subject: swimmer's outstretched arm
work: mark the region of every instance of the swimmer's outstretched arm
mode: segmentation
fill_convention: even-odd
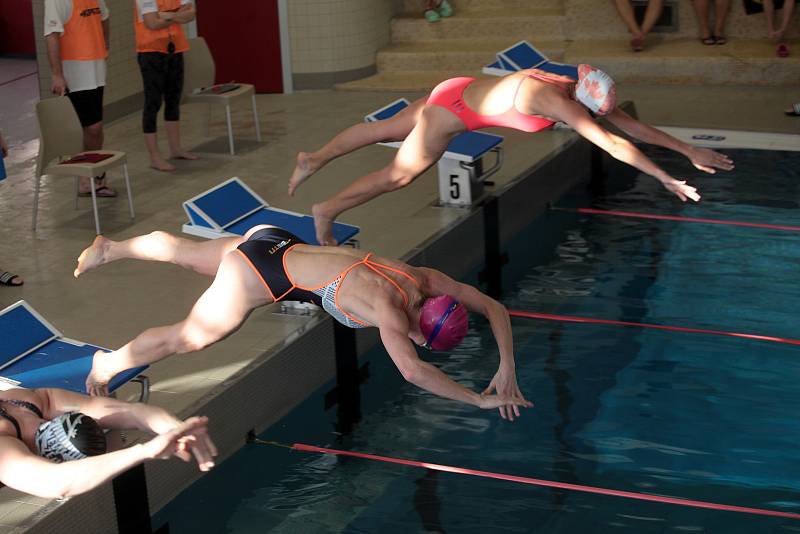
[[[442,397],[462,402],[486,409],[492,409],[504,406],[516,406],[529,407],[533,405],[519,397],[513,397],[501,394],[493,395],[477,393],[457,383],[432,364],[420,360],[412,343],[408,337],[409,326],[407,317],[403,311],[387,303],[376,307],[376,311],[381,339],[387,351],[405,380],[423,389]]]
[[[557,105],[550,108],[552,118],[567,123],[579,134],[608,153],[613,157],[630,165],[645,173],[657,178],[666,189],[676,195],[683,201],[690,199],[697,201],[700,197],[695,188],[688,185],[683,181],[675,179],[647,157],[631,142],[606,130],[596,123],[584,108],[579,103],[563,98]]]
[[[500,362],[497,372],[484,393],[490,393],[495,390],[500,394],[526,400],[517,384],[510,317],[506,308],[500,303],[484,294],[472,286],[458,282],[437,270],[426,268],[418,268],[425,274],[424,283],[429,294],[447,294],[452,296],[461,303],[470,311],[485,316],[489,322],[499,350]],[[500,407],[501,417],[512,420],[520,415],[518,406],[509,406]]]
[[[126,470],[147,460],[168,458],[175,455],[188,462],[190,457],[187,452],[187,445],[194,440],[194,434],[207,426],[207,417],[193,417],[171,431],[157,436],[148,442],[117,451],[74,461],[55,463],[38,456],[29,450],[23,442],[15,438],[7,436],[0,437],[0,482],[19,491],[45,498],[56,498],[78,495],[93,489]]]
[[[719,169],[728,171],[734,168],[733,161],[725,155],[706,148],[695,147],[680,140],[662,131],[636,119],[617,107],[610,113],[606,117],[610,122],[632,137],[646,143],[661,146],[677,152],[688,158],[697,169],[713,174]]]

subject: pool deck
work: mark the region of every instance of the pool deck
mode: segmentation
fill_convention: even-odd
[[[140,135],[138,114],[116,121],[106,127],[106,148],[127,151],[137,211],[136,221],[129,221],[125,199],[100,199],[100,218],[105,236],[119,240],[161,229],[178,234],[186,218],[180,203],[229,177],[239,176],[273,206],[307,213],[312,203],[331,195],[358,176],[386,164],[395,151],[376,145],[334,162],[306,183],[292,199],[285,190],[297,151],[316,149],[333,134],[394,99],[397,95],[322,91],[257,97],[264,142],[256,144],[248,107],[240,107],[234,114],[238,156],[228,156],[223,114],[213,113],[210,138],[205,136],[206,108],[200,104],[183,107],[184,145],[203,157],[197,162],[177,162],[178,170],[170,174],[149,170]],[[32,111],[3,108],[0,102],[0,120],[14,112],[27,121],[18,128],[7,122],[2,126],[11,143],[8,178],[0,194],[0,217],[7,225],[0,246],[0,268],[23,275],[26,284],[19,289],[0,288],[0,308],[24,298],[69,337],[108,347],[119,347],[146,328],[180,321],[210,280],[174,266],[122,261],[74,279],[72,273],[78,253],[95,238],[90,200],[82,198],[77,212],[74,208],[74,181],[47,177],[42,184],[38,231],[31,232],[32,179],[38,142],[30,137]],[[193,355],[177,356],[154,365],[147,373],[152,382],[151,402],[184,417],[199,413],[213,415],[211,430],[225,458],[244,444],[247,428],[263,428],[333,376],[333,326],[327,315],[291,316],[274,313],[274,306],[255,311],[239,332],[220,343]],[[458,254],[458,240],[478,225],[476,210],[434,207],[438,191],[432,170],[411,186],[346,213],[341,220],[361,227],[360,246],[384,256],[423,259],[426,263],[462,276],[466,261]],[[800,95],[790,88],[624,86],[620,91],[620,100],[634,100],[640,117],[650,124],[735,129],[800,134],[800,118],[785,117],[782,110]],[[63,502],[29,497],[7,488],[0,489],[0,532],[52,532],[55,524],[60,532],[109,532],[117,528],[110,483],[91,493]],[[531,136],[517,131],[496,131],[505,137],[505,164],[493,178],[497,191],[511,188],[535,166],[577,139],[570,131],[550,131]],[[199,475],[195,468],[172,461],[147,465],[151,512],[155,512]],[[359,336],[359,352],[367,349],[376,339],[373,332]],[[517,198],[516,211],[536,211],[529,200]],[[0,91],[26,91],[12,86],[29,82],[28,78],[0,87]],[[122,192],[122,181],[114,174],[110,183]],[[470,250],[470,261],[480,261],[481,251]],[[134,389],[125,387],[120,397],[132,398]],[[560,176],[553,175],[554,184],[539,184],[553,191]],[[298,376],[303,364],[314,370]]]

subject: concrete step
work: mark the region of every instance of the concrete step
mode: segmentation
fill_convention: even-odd
[[[524,38],[533,42],[545,40],[564,39],[564,16],[560,9],[525,8],[512,15],[505,14],[500,10],[478,10],[459,12],[454,16],[435,23],[429,23],[420,16],[393,19],[391,25],[392,42],[425,41],[448,39],[495,39],[500,35],[506,37],[511,44]]]
[[[427,92],[440,82],[446,79],[459,76],[472,76],[477,77],[481,76],[479,69],[471,69],[467,71],[418,71],[384,72],[362,79],[335,85],[335,89],[349,91],[376,91],[405,93],[418,92]]]
[[[496,58],[496,52],[504,49],[513,44],[514,40],[490,40],[453,40],[394,43],[377,53],[377,67],[379,72],[414,71],[444,71],[459,72],[478,71]],[[561,41],[537,41],[536,46],[551,59],[558,61],[563,57],[565,43]]]
[[[589,63],[607,71],[619,83],[721,85],[796,86],[800,80],[800,56],[794,55],[787,58],[777,58],[772,43],[765,40],[732,40],[723,46],[705,46],[694,39],[653,41],[645,51],[637,53],[631,51],[626,43],[615,40],[577,41],[569,43],[564,54],[564,61],[568,63]]]
[[[563,0],[449,0],[456,14],[470,10],[497,10],[513,16],[519,10],[529,9],[533,5],[538,8],[551,8],[563,10],[565,1]],[[414,16],[420,15],[424,4],[424,0],[395,0],[396,13]]]

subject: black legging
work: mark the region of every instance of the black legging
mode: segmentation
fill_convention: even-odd
[[[143,81],[145,99],[142,122],[144,134],[156,132],[157,115],[163,99],[165,106],[164,117],[166,121],[178,121],[180,117],[180,103],[184,77],[183,53],[142,52],[137,55]]]

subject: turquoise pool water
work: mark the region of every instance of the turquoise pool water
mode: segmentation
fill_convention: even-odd
[[[369,354],[370,377],[362,386],[362,419],[348,436],[336,435],[336,410],[323,411],[323,397],[331,385],[322,388],[260,437],[265,439],[311,444],[566,482],[800,513],[800,425],[797,420],[800,397],[800,347],[726,337],[609,326],[514,319],[518,379],[525,395],[537,404],[514,423],[501,420],[498,415],[434,397],[404,382],[380,347]],[[491,532],[642,533],[702,532],[751,533],[800,531],[799,521],[697,509],[570,492],[251,444],[195,484],[154,518],[155,527],[169,521],[172,532]],[[800,234],[770,230],[616,218],[552,211],[513,244],[505,302],[508,308],[638,322],[687,326],[798,338],[796,273],[800,262]],[[664,151],[651,151],[661,163],[698,186],[704,197],[700,204],[680,204],[648,177],[610,178],[601,189],[574,191],[561,205],[800,225],[800,153],[730,151],[738,166],[733,173],[705,176]],[[485,321],[473,317],[468,339],[455,353],[422,355],[466,386],[483,390],[497,367],[497,351]]]

